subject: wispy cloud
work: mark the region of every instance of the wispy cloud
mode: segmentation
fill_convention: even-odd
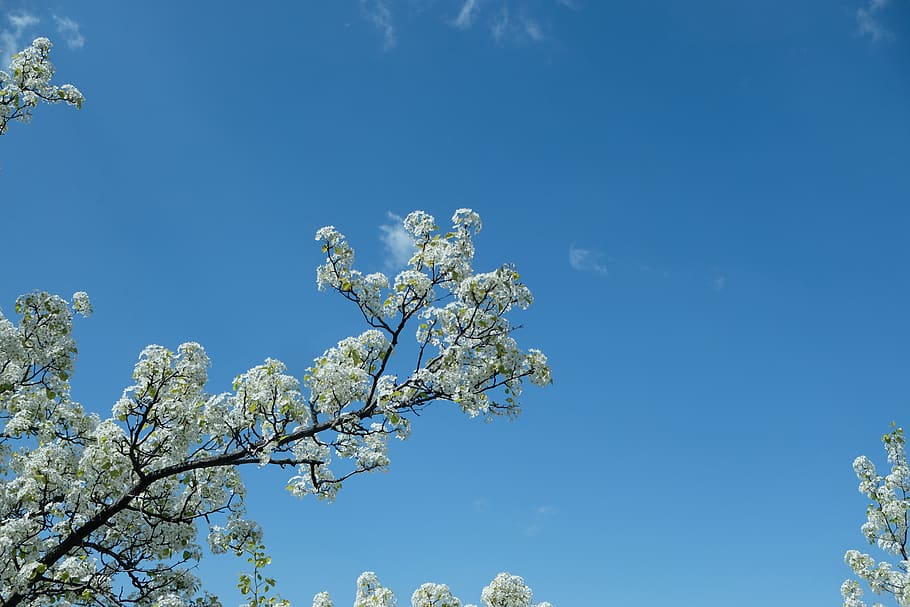
[[[381,33],[383,41],[383,49],[388,50],[397,46],[397,36],[392,13],[386,0],[360,0],[361,11],[366,19]]]
[[[476,16],[480,0],[465,0],[457,16],[451,23],[456,28],[465,30],[470,28],[472,25]]]
[[[541,505],[536,508],[533,519],[523,530],[524,535],[528,537],[533,537],[539,535],[544,528],[543,519],[547,517],[555,516],[559,511],[553,506],[549,505]]]
[[[6,18],[10,27],[0,30],[0,69],[5,70],[9,65],[12,55],[21,50],[25,43],[24,35],[28,29],[38,24],[40,20],[37,16],[23,11],[21,12],[8,14]]]
[[[858,31],[861,36],[869,36],[873,42],[892,40],[894,38],[894,34],[882,24],[880,17],[881,13],[888,4],[890,0],[868,0],[867,4],[857,9],[856,16]]]
[[[522,24],[524,31],[528,38],[534,42],[539,42],[544,39],[544,35],[538,22],[531,19],[525,19]]]
[[[712,282],[712,288],[717,292],[721,292],[725,290],[726,284],[726,276],[722,274],[715,277]]]
[[[507,7],[503,6],[493,20],[491,24],[491,33],[495,41],[501,44],[507,42],[524,42],[529,41],[535,43],[543,41],[546,37],[540,24],[537,20],[524,16],[515,17],[510,12]]]
[[[509,25],[509,13],[507,8],[502,7],[497,16],[494,20],[491,26],[491,32],[494,38],[497,42],[501,42]]]
[[[594,249],[586,249],[570,245],[568,253],[569,264],[574,270],[582,272],[591,272],[603,275],[607,274],[608,269],[603,259],[603,253]]]
[[[400,270],[406,265],[414,253],[414,246],[411,237],[404,228],[402,217],[388,211],[387,216],[390,222],[379,226],[380,238],[386,250],[386,267],[391,270]]]
[[[388,51],[398,46],[399,36],[405,27],[416,26],[425,16],[444,23],[460,33],[475,30],[488,32],[498,44],[503,46],[544,44],[553,37],[545,15],[554,11],[554,5],[577,12],[583,10],[583,0],[552,0],[547,8],[543,0],[532,2],[516,0],[449,0],[445,3],[438,0],[410,0],[406,1],[384,0],[358,0],[362,18],[378,31],[382,40],[382,49]]]
[[[556,4],[576,11],[581,10],[581,5],[579,0],[556,0]]]
[[[72,49],[78,49],[83,47],[85,43],[85,39],[80,30],[80,25],[75,21],[68,17],[52,14],[56,27],[57,31],[63,38],[68,47]]]
[[[13,27],[20,33],[26,28],[39,23],[41,19],[31,14],[23,12],[8,15],[8,20]]]

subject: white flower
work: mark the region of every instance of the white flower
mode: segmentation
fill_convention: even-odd
[[[396,600],[391,590],[383,587],[379,582],[374,572],[364,572],[359,577],[357,581],[357,593],[355,598],[354,607],[396,607]]]
[[[49,52],[52,46],[48,38],[37,38],[26,48],[12,57],[9,72],[0,72],[0,136],[7,131],[9,121],[16,120],[23,122],[31,121],[32,110],[41,101],[52,103],[63,102],[80,108],[85,98],[73,85],[54,86],[49,83],[55,71],[49,59]]]
[[[75,311],[85,317],[87,317],[91,315],[93,311],[91,303],[88,294],[82,290],[73,294],[72,298],[73,308]]]
[[[412,607],[461,607],[461,603],[459,599],[453,596],[448,586],[444,584],[426,583],[418,588],[412,595],[411,600]]]
[[[286,487],[293,495],[333,499],[345,480],[353,475],[389,466],[388,437],[407,438],[415,413],[435,402],[453,404],[472,416],[516,415],[523,382],[550,383],[548,359],[538,350],[521,351],[507,315],[530,303],[532,295],[509,265],[484,273],[473,272],[471,234],[480,229],[480,217],[465,208],[455,212],[453,231],[439,235],[433,217],[418,211],[406,220],[418,247],[409,268],[390,281],[383,273],[363,274],[354,267],[354,251],[340,232],[330,226],[317,232],[326,256],[317,281],[357,307],[367,330],[343,339],[316,358],[300,382],[279,360],[269,359],[238,375],[226,393],[207,393],[209,359],[202,345],[191,341],[172,349],[156,344],[142,349],[130,382],[114,405],[111,418],[102,420],[71,399],[70,382],[75,366],[74,314],[88,315],[93,307],[85,292],[74,293],[70,301],[38,291],[16,299],[16,322],[0,313],[0,459],[5,470],[0,487],[0,553],[17,555],[13,566],[0,558],[0,594],[24,591],[23,607],[57,603],[63,606],[88,602],[83,590],[96,597],[128,596],[148,572],[155,572],[154,586],[137,590],[145,607],[199,605],[199,581],[191,574],[204,551],[199,534],[206,534],[211,552],[247,552],[262,540],[259,525],[244,518],[245,487],[238,468],[246,464],[294,469]],[[892,547],[907,505],[898,498],[907,482],[906,460],[896,447],[889,456],[896,467],[883,481],[860,465],[871,495],[882,501],[867,520],[869,538]],[[14,59],[16,86],[41,86],[54,71],[45,59],[49,43],[39,41]],[[483,591],[487,607],[529,607],[530,591],[518,577],[501,574]],[[394,607],[395,595],[368,572],[358,581],[357,607]],[[424,584],[411,597],[416,607],[459,607],[460,602],[444,584]],[[902,572],[873,564],[857,568],[876,587],[892,587]],[[86,538],[71,538],[90,521],[102,521]],[[331,607],[331,599],[322,592],[314,598],[314,607]],[[60,558],[49,558],[54,548],[75,541]],[[58,94],[76,94],[75,89],[60,87]],[[132,573],[114,555],[125,555]]]
[[[404,227],[414,238],[419,240],[428,236],[433,230],[437,229],[433,216],[421,211],[415,211],[408,214],[404,221]]]
[[[328,592],[323,591],[316,594],[313,599],[312,607],[334,607],[333,601],[332,601]]]
[[[527,607],[531,606],[532,593],[530,588],[526,585],[521,577],[504,572],[497,575],[491,583],[482,590],[481,601],[488,607]]]

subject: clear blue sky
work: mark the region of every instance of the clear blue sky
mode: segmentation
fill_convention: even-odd
[[[388,262],[379,227],[417,207],[446,220],[457,207],[473,207],[486,222],[477,244],[479,268],[514,262],[537,296],[519,339],[551,356],[556,385],[527,391],[525,413],[514,423],[483,424],[442,409],[421,418],[410,441],[393,449],[391,471],[350,482],[333,506],[285,495],[283,474],[251,475],[250,510],[264,525],[282,595],[305,607],[315,592],[328,588],[339,606],[351,604],[356,574],[370,568],[408,604],[410,593],[422,581],[446,581],[464,601],[478,602],[480,589],[500,570],[517,573],[555,607],[839,605],[844,550],[865,545],[859,530],[866,508],[850,465],[860,452],[882,460],[879,439],[891,420],[910,426],[910,167],[910,4],[906,0],[621,2],[585,0],[336,0],[329,2],[40,2],[0,2],[0,40],[25,44],[34,34],[52,37],[60,82],[74,82],[87,96],[83,111],[42,106],[29,126],[14,124],[0,142],[1,307],[9,314],[16,294],[35,289],[90,292],[97,313],[77,326],[80,349],[74,392],[90,409],[106,413],[123,388],[143,345],[200,341],[212,356],[211,391],[226,390],[232,377],[272,355],[300,374],[327,346],[362,329],[354,312],[315,288],[315,229],[333,223],[351,237],[364,270],[383,269]],[[229,607],[240,561],[225,556],[205,562],[201,571]],[[17,30],[7,17],[26,13],[40,20]]]

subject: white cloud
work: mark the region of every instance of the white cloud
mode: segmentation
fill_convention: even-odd
[[[456,18],[452,22],[453,26],[459,29],[469,29],[473,23],[476,16],[477,9],[479,4],[479,0],[465,0]]]
[[[714,290],[718,292],[722,292],[725,288],[726,284],[726,279],[725,275],[716,276],[712,282],[712,286]]]
[[[523,534],[528,537],[534,537],[538,535],[543,531],[544,527],[543,519],[546,517],[551,517],[556,515],[558,511],[554,506],[548,505],[542,505],[535,508],[534,515],[528,525],[526,525],[523,531]]]
[[[888,5],[889,0],[869,0],[867,4],[857,9],[856,16],[858,31],[861,36],[869,36],[874,43],[883,40],[892,40],[894,37],[893,33],[884,26],[880,19],[880,14],[884,8]]]
[[[524,535],[528,537],[535,537],[540,534],[541,530],[541,526],[535,523],[528,525],[524,530]]]
[[[515,18],[509,11],[504,5],[491,23],[491,32],[496,43],[529,41],[535,43],[543,41],[546,37],[540,24],[537,20],[524,16]]]
[[[79,24],[70,18],[53,14],[53,18],[56,24],[57,31],[63,38],[69,48],[74,49],[78,49],[84,47],[85,39],[81,33]]]
[[[39,23],[40,19],[32,14],[26,13],[19,13],[17,14],[12,14],[8,15],[8,19],[12,26],[16,29],[17,33],[20,33],[26,28]]]
[[[503,6],[498,15],[494,20],[491,29],[492,34],[496,42],[501,42],[505,35],[510,25],[510,19],[508,9]]]
[[[523,23],[525,33],[529,39],[535,42],[540,42],[544,37],[543,33],[538,23],[531,19],[525,19]]]
[[[397,36],[391,11],[385,0],[360,0],[361,10],[366,19],[382,34],[383,40],[383,50],[389,50],[397,45]]]
[[[7,14],[7,20],[12,28],[0,30],[0,69],[5,70],[9,65],[12,55],[20,51],[27,43],[24,37],[26,30],[39,23],[40,19],[35,15],[25,12]]]
[[[581,248],[571,245],[568,252],[569,264],[574,270],[584,272],[591,272],[604,275],[609,271],[603,261],[603,254],[599,251],[592,249],[587,249]]]
[[[413,255],[415,250],[411,237],[404,228],[402,218],[388,211],[387,216],[391,222],[379,226],[381,240],[386,250],[386,266],[392,270],[399,270],[406,266],[409,260]]]
[[[405,27],[417,24],[422,16],[431,15],[455,30],[466,32],[476,27],[488,32],[499,45],[523,45],[545,43],[552,38],[544,14],[553,11],[555,5],[575,11],[581,11],[583,0],[554,0],[545,11],[545,4],[540,0],[530,3],[517,0],[450,0],[444,3],[439,0],[410,0],[396,2],[392,0],[358,0],[362,18],[378,31],[381,37],[383,50],[389,50],[397,46],[400,31]]]

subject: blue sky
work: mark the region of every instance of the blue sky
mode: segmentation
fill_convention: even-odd
[[[4,250],[0,305],[9,314],[16,294],[35,289],[90,292],[97,313],[77,326],[81,349],[73,393],[93,410],[105,413],[129,381],[132,366],[143,345],[199,341],[212,356],[211,391],[226,390],[232,377],[272,355],[300,374],[321,351],[362,328],[354,312],[315,288],[315,229],[332,223],[350,236],[365,271],[394,266],[392,216],[421,208],[445,221],[458,207],[474,207],[486,222],[477,244],[479,269],[515,262],[538,299],[518,317],[521,343],[545,350],[554,367],[555,385],[526,391],[524,414],[515,422],[484,424],[441,409],[422,417],[409,441],[394,448],[390,472],[353,480],[332,505],[286,496],[282,474],[250,474],[250,512],[263,523],[281,593],[299,606],[327,588],[340,606],[350,603],[357,573],[374,569],[404,604],[421,581],[445,581],[468,603],[499,570],[523,575],[540,599],[561,607],[601,605],[838,605],[845,549],[863,547],[864,503],[850,465],[860,452],[882,461],[879,439],[892,420],[907,426],[910,395],[910,240],[910,4],[906,0],[621,2],[582,0],[338,0],[331,2],[0,2],[0,51],[43,34],[54,40],[59,82],[74,82],[86,96],[84,110],[40,107],[31,125],[14,124],[0,142],[0,212]],[[230,606],[241,561],[215,557],[201,566],[209,586]]]

